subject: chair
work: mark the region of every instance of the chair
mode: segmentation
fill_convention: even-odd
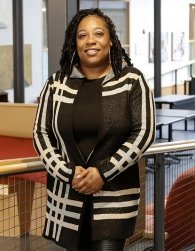
[[[189,246],[195,243],[195,167],[192,167],[179,176],[174,183],[171,189],[167,198],[165,209],[165,230],[168,234],[165,245],[167,250],[173,251],[177,251],[181,249]]]
[[[179,251],[192,245],[195,244],[195,167],[192,167],[180,175],[174,182],[168,195],[165,199],[165,204],[164,202],[165,210],[165,245],[166,251]],[[149,204],[146,208],[146,229],[148,233],[153,233],[154,221],[154,204]]]

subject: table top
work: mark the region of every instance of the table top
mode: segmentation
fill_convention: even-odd
[[[163,109],[156,109],[156,115],[159,116],[167,116],[178,117],[191,118],[195,117],[195,110],[191,110],[179,109],[167,109],[161,108]]]
[[[156,126],[159,127],[157,126],[167,125],[177,122],[184,120],[184,119],[183,115],[182,117],[180,116],[176,117],[166,116],[162,116],[156,115]]]
[[[168,95],[159,97],[155,97],[155,103],[159,103],[163,104],[161,103],[168,104],[173,104],[181,102],[184,103],[182,102],[188,101],[186,102],[192,101],[194,100],[195,102],[195,95],[180,95],[174,94],[172,95]]]

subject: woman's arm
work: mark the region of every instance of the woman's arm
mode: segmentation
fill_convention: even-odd
[[[53,77],[50,77],[46,83],[42,91],[40,96],[40,100],[35,120],[34,128],[33,133],[33,140],[35,149],[43,162],[47,170],[53,177],[65,182],[71,183],[74,175],[74,163],[67,162],[63,159],[60,151],[58,145],[52,125],[53,115]]]
[[[98,166],[98,169],[102,178],[104,182],[108,181],[112,179],[125,170],[133,165],[141,158],[143,154],[153,142],[155,138],[155,108],[153,94],[147,84],[145,79],[141,73],[137,79],[133,80],[132,87],[129,92],[129,108],[131,120],[131,126],[130,133],[126,141],[121,146],[113,156],[111,156],[101,161]]]

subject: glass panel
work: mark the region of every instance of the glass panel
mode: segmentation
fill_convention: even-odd
[[[46,12],[45,6],[43,0],[38,0],[34,1],[28,0],[23,0],[23,10],[24,44],[24,63],[25,67],[29,66],[29,68],[24,70],[26,71],[25,82],[25,102],[37,102],[37,99],[42,88],[43,79],[43,75],[46,75],[47,69],[45,69],[45,55],[44,50],[47,46],[46,40],[46,36],[44,32],[45,22],[45,10]]]
[[[4,91],[8,92],[8,99],[12,99],[13,80],[13,32],[12,25],[13,27],[12,14],[12,0],[0,0],[0,92]]]
[[[24,73],[25,95],[25,102],[37,102],[37,98],[42,88],[42,86],[48,76],[48,59],[46,19],[46,7],[45,0],[39,0],[35,1],[27,0],[23,0],[23,23],[24,57]],[[13,102],[13,92],[14,94],[13,87],[13,31],[12,8],[12,0],[0,0],[0,66],[0,91],[4,91],[8,92],[8,98],[10,102]]]
[[[190,77],[190,71],[191,63],[189,59],[189,1],[180,1],[179,5],[177,0],[167,1],[169,0],[162,0],[161,12],[162,20],[161,18],[162,33],[168,33],[168,42],[166,46],[167,55],[166,60],[163,61],[163,51],[161,50],[162,67],[161,74],[161,78],[162,94],[185,94],[186,92],[184,85],[185,81],[188,81]],[[161,43],[162,48],[165,48],[165,44]]]
[[[151,87],[153,87],[154,66],[153,62],[153,45],[154,23],[154,7],[153,0],[148,0],[147,3],[142,0],[131,0],[130,3],[130,28],[129,26],[130,32],[130,48],[132,61],[135,67],[139,69],[143,72]]]
[[[151,35],[154,29],[154,7],[153,0],[148,0],[146,5],[143,0],[117,0],[113,1],[107,0],[108,1],[100,0],[93,1],[87,0],[80,0],[80,9],[91,8],[99,7],[102,10],[109,16],[110,16],[116,26],[117,32],[122,45],[130,56],[135,67],[139,68],[145,75],[151,87],[153,87],[154,65],[153,63],[149,61],[149,37],[151,37],[150,49],[153,42]]]
[[[48,44],[47,27],[47,15],[46,0],[43,0],[42,7],[42,15],[43,21],[42,19],[43,25],[42,29],[43,43],[43,56],[42,54],[43,58],[43,77],[42,79],[44,83],[45,81],[48,77]]]
[[[116,27],[116,30],[122,45],[126,50],[128,54],[129,52],[129,5],[129,1],[121,1],[117,0],[113,1],[108,0],[106,1],[99,1],[81,0],[80,3],[80,9],[94,8],[96,7],[100,8],[103,12],[111,18],[114,23]]]
[[[189,9],[189,60],[194,60],[195,56],[195,4],[190,4]],[[193,66],[193,73],[195,70],[195,66]]]

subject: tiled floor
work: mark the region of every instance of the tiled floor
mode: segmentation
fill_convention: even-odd
[[[0,240],[0,250],[3,251],[66,251],[66,249],[60,247],[56,245],[56,244],[41,237],[33,236],[29,236],[25,238],[21,238],[15,237],[17,238],[4,238],[4,241],[1,237]],[[123,251],[142,251],[149,247],[151,247],[153,243],[152,241],[147,241],[141,240],[129,247],[125,248],[125,250]]]

